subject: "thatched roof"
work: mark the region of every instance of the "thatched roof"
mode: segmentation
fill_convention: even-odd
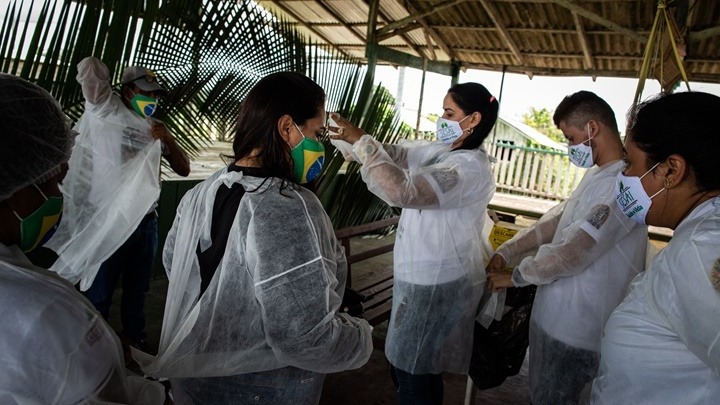
[[[657,0],[379,0],[376,36],[379,62],[419,67],[426,58],[429,70],[445,73],[452,61],[456,67],[492,70],[502,70],[537,75],[568,75],[637,77],[657,9]],[[296,23],[299,29],[321,43],[330,43],[347,54],[366,59],[369,12],[376,0],[261,0],[259,4]],[[686,53],[685,64],[692,80],[720,82],[720,0],[666,0],[679,29]],[[667,40],[660,48],[668,58],[670,45]],[[671,66],[666,63],[666,76]]]

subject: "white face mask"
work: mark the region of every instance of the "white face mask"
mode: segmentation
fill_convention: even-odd
[[[587,131],[588,139],[576,145],[568,145],[568,156],[570,161],[575,165],[582,168],[591,168],[594,164],[592,153],[592,147],[583,143],[588,142],[595,137],[590,137],[590,129],[588,124]]]
[[[463,134],[463,130],[459,124],[471,115],[469,115],[458,121],[454,121],[443,118],[438,118],[436,125],[437,125],[436,135],[439,140],[445,143],[452,143],[456,140]]]
[[[640,177],[634,176],[625,176],[622,172],[618,173],[616,181],[618,192],[616,196],[616,202],[626,216],[636,222],[642,224],[646,224],[646,217],[652,204],[652,199],[663,191],[664,187],[652,196],[648,196],[640,180],[657,167],[661,163],[658,163]]]

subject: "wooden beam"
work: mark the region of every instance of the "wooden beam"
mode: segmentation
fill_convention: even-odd
[[[699,41],[720,35],[720,26],[716,26],[711,28],[705,29],[701,31],[691,32],[688,37],[691,42]]]
[[[509,34],[500,18],[498,13],[494,6],[487,0],[479,0],[479,1],[496,27],[506,46],[510,49],[516,60],[517,64],[522,65],[526,63],[518,47],[512,39]]]
[[[428,32],[426,30],[424,33],[427,46],[430,50],[431,58],[431,60],[437,60],[437,56],[435,52],[435,50],[432,44],[432,41]]]
[[[537,53],[524,53],[524,56],[531,58],[540,58],[549,59],[556,58],[579,59],[585,59],[585,54],[571,54]],[[505,56],[512,56],[511,52],[503,50],[492,50],[472,48],[452,48],[457,52],[474,53],[481,54]],[[625,60],[642,61],[642,56],[618,55],[594,54],[593,57],[596,60],[600,59],[605,60]],[[710,63],[717,64],[717,60],[709,59],[687,58],[683,61],[690,63]]]
[[[307,28],[338,50],[341,50],[332,41],[313,28],[326,26],[331,27],[344,27],[347,29],[364,44],[366,44],[367,40],[355,31],[352,27],[363,27],[369,25],[366,23],[347,23],[333,10],[321,0],[317,0],[318,5],[338,21],[336,22],[307,23],[301,20],[301,18],[291,11],[277,2],[271,2],[271,4],[276,5],[282,10],[292,16],[297,22],[291,22],[292,25],[299,25]],[[422,50],[412,43],[405,35],[401,35],[410,48],[419,54],[424,56]],[[389,20],[379,9],[378,12],[383,19]],[[385,38],[376,40],[379,42]],[[359,46],[366,47],[366,45],[361,45]],[[346,53],[341,51],[343,54],[347,55]],[[342,47],[349,47],[346,45]]]
[[[583,69],[570,69],[542,68],[526,66],[508,66],[506,71],[513,73],[522,74],[529,70],[538,75],[561,76],[575,76],[620,77],[637,79],[638,72],[636,69],[630,70],[598,70],[590,72]],[[712,83],[720,83],[720,76],[712,73],[701,73],[693,72],[692,77],[693,81]],[[492,64],[467,64],[463,64],[469,69],[488,70],[501,72],[504,65]]]
[[[537,28],[521,27],[506,27],[506,30],[511,33],[552,34],[561,34],[574,35],[578,32],[574,29]],[[494,26],[484,26],[462,25],[464,26],[442,24],[440,25],[433,25],[432,27],[436,29],[451,30],[466,31],[489,32],[493,32],[498,29]],[[585,30],[585,35],[617,35],[617,32],[606,30]],[[650,31],[635,31],[639,34],[644,35],[648,35]]]
[[[377,35],[382,35],[416,21],[420,21],[424,17],[434,14],[446,8],[454,6],[469,0],[449,0],[442,3],[432,6],[427,9],[418,12],[414,12],[406,17],[391,23],[379,29]]]
[[[366,42],[365,53],[367,60],[367,71],[360,92],[360,100],[367,100],[370,96],[374,82],[375,72],[378,59],[377,56],[377,51],[378,45],[375,36],[377,28],[377,19],[380,0],[369,0],[368,21],[366,35]],[[369,107],[370,103],[367,103],[365,109]]]
[[[621,2],[637,3],[645,0],[578,0],[584,3],[623,3]],[[496,2],[511,3],[552,3],[554,0],[492,0]]]
[[[421,19],[417,22],[422,25],[423,29],[427,31],[433,39],[438,46],[453,60],[457,60],[458,59],[454,53],[450,48],[430,25]],[[406,9],[411,13],[415,12],[415,8],[408,0],[406,5]]]
[[[379,45],[377,48],[377,56],[378,60],[382,60],[394,64],[402,66],[406,66],[421,70],[423,69],[424,61],[427,61],[427,71],[441,74],[451,76],[453,72],[453,65],[448,62],[431,61],[426,59],[417,57],[388,47]]]
[[[423,27],[420,23],[414,23],[385,34],[377,35],[378,41],[380,42],[382,41],[398,35],[404,36],[403,34]]]
[[[343,26],[356,27],[364,27],[368,24],[364,22],[362,23],[343,23],[336,21],[332,22],[314,22],[308,24],[314,27],[339,27]],[[301,23],[295,22],[289,22],[290,25],[298,25]]]
[[[579,16],[576,12],[572,12],[572,14],[577,33],[583,52],[585,65],[586,69],[594,70],[594,65],[588,42],[587,37],[584,31],[584,27],[582,22]]]
[[[628,36],[643,44],[647,42],[648,38],[622,26],[584,8],[569,0],[551,0],[552,2],[570,10],[588,19],[604,26],[612,30]]]
[[[465,66],[469,69],[488,70],[501,72],[505,65],[507,73],[526,74],[528,71],[535,75],[568,76],[589,76],[625,77],[637,77],[637,70],[619,71],[596,71],[592,72],[582,69],[567,69],[545,68],[527,66],[518,66],[494,64],[478,64],[466,63]]]
[[[697,4],[699,0],[689,0],[688,3],[688,13],[685,26],[687,31],[685,32],[690,32],[695,22],[695,17],[697,16],[698,12],[696,9]]]
[[[321,0],[317,0],[317,4],[334,18],[344,27],[348,30],[357,38],[364,43],[367,40],[359,34],[348,24],[332,9],[328,6]]]
[[[277,7],[297,21],[298,23],[306,28],[319,37],[332,47],[334,48],[344,55],[350,57],[348,54],[335,44],[331,40],[302,20],[302,18],[286,7],[278,2],[273,2],[272,4]]]
[[[421,50],[421,49],[416,46],[408,37],[404,32],[397,33],[417,54],[422,56],[427,57]],[[390,19],[379,7],[378,12],[380,17],[385,20],[384,23],[386,24],[393,19]],[[377,33],[375,37],[378,43],[387,38],[379,39]]]

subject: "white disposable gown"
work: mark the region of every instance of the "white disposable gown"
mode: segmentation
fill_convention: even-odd
[[[563,360],[546,351],[547,345],[555,341],[571,347],[594,353],[599,352],[602,328],[613,309],[621,302],[633,277],[643,270],[647,243],[647,227],[636,223],[626,217],[615,204],[616,176],[625,165],[621,160],[589,169],[569,198],[549,211],[533,226],[520,232],[513,238],[498,248],[497,253],[505,259],[510,267],[516,267],[513,272],[514,286],[538,285],[531,316],[530,339],[530,383],[531,399],[534,404],[557,404],[557,398],[588,388],[597,368],[597,356],[585,364],[562,364]],[[574,386],[578,380],[561,378],[564,373],[571,375],[589,375],[588,379],[582,383],[585,388]],[[552,384],[539,383],[541,379]],[[558,376],[547,375],[554,371]]]
[[[134,352],[147,374],[158,377],[189,378],[227,376],[278,369],[289,366],[321,373],[335,372],[357,368],[366,363],[372,351],[371,326],[365,321],[339,312],[346,279],[347,266],[343,248],[334,235],[332,224],[315,195],[305,188],[280,190],[280,179],[245,176],[240,172],[222,169],[188,192],[182,200],[164,248],[163,261],[170,278],[158,356],[154,357]],[[200,296],[201,276],[195,249],[206,250],[213,243],[210,239],[213,205],[217,191],[221,184],[231,187],[236,182],[246,188],[229,234],[224,255],[206,291]]]
[[[486,277],[483,236],[483,226],[487,217],[487,206],[495,190],[490,159],[484,149],[450,151],[449,144],[435,143],[392,145],[382,145],[367,134],[354,144],[354,153],[362,164],[361,174],[370,191],[392,206],[403,207],[395,243],[393,305],[386,342],[386,356],[396,368],[414,374],[437,374],[443,371],[466,374],[471,356],[474,321]]]
[[[4,405],[51,404],[163,404],[165,395],[163,386],[134,376],[130,381],[125,376],[122,349],[118,338],[89,302],[68,283],[53,273],[33,266],[16,246],[8,247],[0,243],[0,316],[3,324],[0,339],[0,403]]]
[[[601,348],[601,361],[599,374],[593,385],[592,404],[687,404],[704,405],[717,404],[720,399],[720,198],[716,197],[698,206],[676,227],[672,240],[654,259],[648,269],[634,280],[630,287],[630,293],[611,315],[605,328]]]
[[[79,133],[69,163],[69,170],[62,184],[64,199],[63,219],[56,233],[46,245],[60,256],[51,269],[74,284],[80,282],[80,288],[84,291],[90,287],[101,264],[121,246],[137,227],[144,216],[153,209],[160,193],[159,176],[162,142],[153,139],[150,133],[151,121],[141,117],[124,105],[119,97],[112,93],[107,67],[95,58],[85,58],[78,66],[77,80],[81,85],[86,100],[84,113],[74,129]]]

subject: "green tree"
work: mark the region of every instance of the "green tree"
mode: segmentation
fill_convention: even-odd
[[[534,107],[531,107],[528,112],[522,115],[524,123],[529,126],[548,136],[552,139],[558,142],[564,143],[566,140],[562,133],[555,125],[552,119],[552,114],[555,112],[544,108],[539,109]]]

